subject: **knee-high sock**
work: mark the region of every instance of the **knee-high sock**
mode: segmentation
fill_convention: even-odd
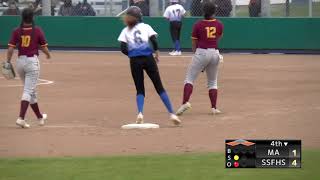
[[[144,95],[140,94],[139,93],[136,97],[137,109],[138,107],[138,113],[143,113],[144,103]]]
[[[184,104],[188,102],[189,102],[189,100],[191,96],[193,89],[193,85],[189,83],[186,83],[184,87],[183,99],[183,103],[181,104]]]
[[[33,103],[35,104],[30,104],[31,107],[38,119],[44,118],[43,117],[41,113],[39,108],[38,103]]]
[[[24,120],[26,114],[29,104],[29,102],[24,100],[22,100],[20,106],[20,113],[19,117]]]
[[[209,95],[211,103],[212,108],[216,108],[217,100],[217,96],[218,92],[217,89],[210,89],[209,91]]]
[[[181,41],[177,40],[175,42],[175,50],[177,51],[181,51],[180,42]]]
[[[173,113],[173,110],[169,97],[165,91],[161,93],[160,96],[160,97],[162,101],[166,107],[169,113]]]

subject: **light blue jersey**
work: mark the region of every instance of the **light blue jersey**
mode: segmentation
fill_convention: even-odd
[[[153,52],[153,51],[149,43],[149,38],[154,35],[158,35],[157,34],[150,25],[144,23],[140,23],[131,28],[130,30],[128,27],[124,28],[118,38],[119,43],[120,42],[124,42],[128,44],[128,57],[146,56],[150,56]]]

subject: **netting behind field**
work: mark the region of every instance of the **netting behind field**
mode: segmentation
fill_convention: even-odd
[[[316,16],[320,16],[320,0],[215,0],[217,8],[216,16],[225,17],[283,17],[301,17]],[[201,9],[201,0],[193,0],[191,4],[190,11],[192,16],[198,16],[202,14]]]
[[[37,15],[58,16],[115,16],[125,9],[129,6],[129,0],[0,0],[0,14],[5,15],[19,15],[22,9],[26,7],[30,7],[33,8]]]
[[[0,15],[19,15],[22,9],[26,7],[30,7],[34,9],[36,15],[57,16],[119,16],[131,5],[139,6],[142,10],[145,16],[162,16],[165,9],[169,4],[169,0],[0,0]],[[320,0],[215,0],[217,8],[216,16],[225,17],[320,17]],[[182,4],[187,11],[186,16],[202,16],[201,3],[204,0],[180,0],[180,4]]]

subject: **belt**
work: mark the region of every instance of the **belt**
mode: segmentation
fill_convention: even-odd
[[[37,55],[33,54],[35,55],[19,55],[19,57],[37,57]]]
[[[211,50],[218,50],[215,48],[200,48],[198,49]]]

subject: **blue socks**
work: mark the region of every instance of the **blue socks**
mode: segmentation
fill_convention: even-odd
[[[136,97],[136,101],[138,109],[138,113],[143,113],[144,101],[144,95],[140,94],[139,93]]]
[[[160,97],[162,101],[166,107],[169,113],[173,113],[173,110],[169,97],[165,91],[160,94]],[[140,94],[139,93],[136,97],[136,101],[138,109],[138,113],[143,113],[144,103],[144,97],[145,99],[144,95]]]
[[[165,91],[161,93],[160,96],[160,97],[162,101],[166,107],[169,113],[173,113],[173,109],[169,98],[166,92]]]
[[[181,51],[180,42],[181,41],[177,40],[175,42],[175,50],[177,51]]]

